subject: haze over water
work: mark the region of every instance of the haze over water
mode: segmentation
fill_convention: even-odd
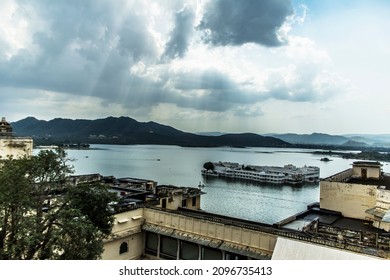
[[[321,156],[311,154],[310,150],[274,148],[232,148],[228,147],[212,148],[186,148],[174,146],[144,145],[131,145],[127,146],[113,145],[92,145],[90,150],[67,150],[68,157],[73,159],[75,174],[84,174],[99,173],[104,176],[127,177],[155,180],[160,184],[191,187],[196,187],[201,183],[206,186],[202,189],[207,193],[202,196],[201,203],[201,208],[206,211],[239,218],[266,223],[274,223],[306,209],[307,204],[319,201],[319,183],[298,186],[258,184],[254,183],[230,181],[214,178],[206,179],[201,176],[201,169],[206,161],[226,161],[235,162],[246,165],[267,165],[282,166],[288,164],[292,164],[298,167],[306,165],[312,165],[320,167],[320,177],[324,178],[349,168],[354,160],[348,160],[337,157],[331,157],[332,161],[328,162],[320,161]],[[383,168],[385,172],[389,172],[389,166],[384,164]]]

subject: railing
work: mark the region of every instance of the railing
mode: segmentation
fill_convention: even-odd
[[[370,236],[374,233],[344,230],[336,227],[319,227],[317,232],[299,232],[287,229],[279,229],[267,224],[248,221],[210,213],[186,209],[182,208],[178,210],[163,210],[159,208],[154,208],[155,210],[169,212],[172,214],[182,215],[203,220],[252,230],[274,235],[307,242],[345,250],[357,253],[372,255],[382,258],[390,258],[390,237],[380,235]],[[339,237],[341,233],[342,238]]]
[[[351,177],[353,172],[352,169],[348,169],[331,176],[324,179],[326,181],[331,181],[342,182]]]

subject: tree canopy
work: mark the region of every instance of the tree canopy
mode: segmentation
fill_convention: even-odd
[[[63,150],[53,151],[42,151],[37,155],[27,158],[17,159],[9,158],[1,161],[0,166],[0,259],[99,259],[103,250],[103,240],[110,234],[113,222],[113,217],[108,204],[116,199],[115,195],[109,191],[107,187],[98,182],[79,184],[75,185],[69,178],[73,171]]]
[[[205,164],[204,162],[203,168],[207,170],[212,170],[213,172],[214,168],[214,164],[211,162],[206,162]]]

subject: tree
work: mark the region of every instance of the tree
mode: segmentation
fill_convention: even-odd
[[[0,174],[0,259],[98,259],[103,251],[103,240],[110,234],[114,218],[109,208],[109,203],[116,200],[115,195],[109,191],[107,187],[99,182],[74,185],[69,178],[73,171],[63,150],[53,151],[48,151],[41,151],[38,155],[27,158],[17,159],[9,158],[1,161]]]
[[[214,164],[211,162],[206,162],[205,164],[204,162],[203,168],[207,170],[212,170],[213,172],[214,168]]]

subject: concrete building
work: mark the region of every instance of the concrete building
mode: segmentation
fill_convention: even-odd
[[[119,203],[112,206],[114,212],[115,220],[111,236],[105,241],[104,252],[101,259],[137,259],[144,258],[145,254],[145,244],[150,243],[150,238],[146,238],[147,234],[144,229],[147,220],[151,223],[152,209],[160,209],[167,212],[171,220],[174,219],[171,211],[177,210],[183,207],[189,210],[200,210],[200,197],[203,192],[197,188],[193,188],[159,185],[155,181],[131,178],[123,178],[117,179],[113,177],[101,177],[102,182],[109,185],[112,191],[117,193],[119,199]]]
[[[180,188],[172,186],[158,186],[155,182],[129,178],[102,180],[118,190],[120,196],[126,196],[124,208],[115,213],[115,222],[111,236],[106,240],[102,259],[112,260],[119,259],[182,259],[186,260],[233,259],[376,259],[390,259],[390,237],[384,230],[373,227],[371,221],[345,216],[338,209],[321,209],[319,202],[308,206],[307,210],[272,225],[239,219],[205,212],[200,209],[200,199],[203,192],[197,188]],[[341,186],[333,195],[322,193],[322,203],[342,192]],[[378,174],[375,170],[366,170],[369,178]],[[335,204],[323,204],[330,208],[341,203],[345,197]],[[356,168],[363,166],[357,163]],[[309,249],[316,254],[309,253]],[[349,173],[354,174],[352,169]]]
[[[6,158],[10,156],[16,158],[25,157],[25,156],[29,157],[32,155],[33,145],[33,141],[31,137],[18,137],[14,136],[12,130],[12,126],[8,123],[4,117],[0,120],[0,158]]]
[[[390,230],[390,176],[382,171],[380,162],[362,161],[356,161],[351,168],[322,180],[320,184],[320,208],[329,210],[338,211],[345,217],[363,220],[372,222],[374,227],[388,231]]]

